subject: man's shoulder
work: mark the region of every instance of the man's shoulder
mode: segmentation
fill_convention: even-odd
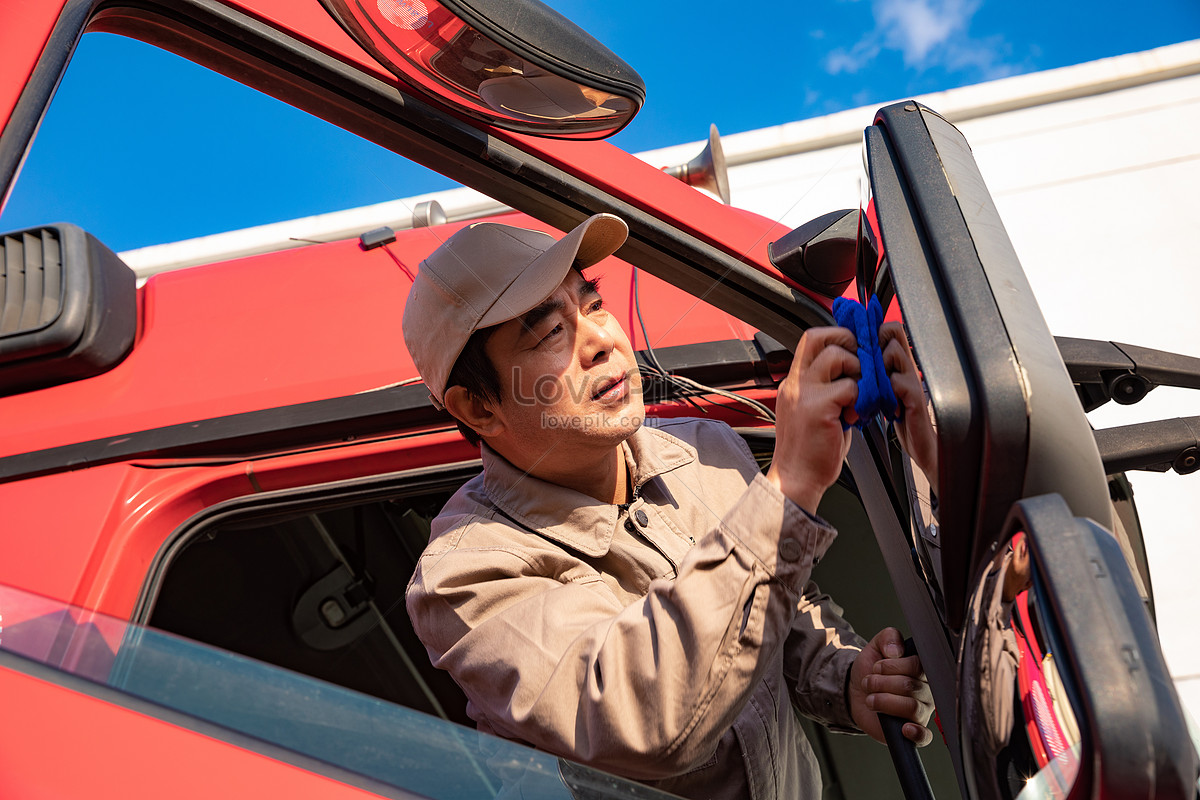
[[[539,545],[539,538],[530,536],[528,527],[513,519],[489,494],[485,486],[485,475],[481,473],[459,488],[432,521],[430,540],[424,555],[441,554],[451,550],[480,550],[509,549],[519,554]]]
[[[670,417],[652,418],[648,417],[644,424],[654,434],[668,436],[683,442],[696,451],[698,459],[702,462],[714,462],[732,466],[731,461],[745,460],[753,465],[753,456],[743,437],[726,423],[720,420],[692,417]]]
[[[490,528],[498,525],[502,531],[512,525],[500,512],[486,492],[484,479],[485,475],[481,473],[461,486],[446,503],[433,521],[430,541],[432,542],[456,531],[462,531],[479,527]]]
[[[719,420],[695,417],[683,416],[679,417],[646,417],[644,424],[648,429],[660,431],[690,444],[709,438],[731,440],[739,437],[729,425]]]

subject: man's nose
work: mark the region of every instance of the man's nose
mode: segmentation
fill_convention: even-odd
[[[578,341],[580,357],[583,364],[587,366],[607,358],[614,345],[613,337],[603,325],[598,324],[588,316],[581,313],[578,324]]]

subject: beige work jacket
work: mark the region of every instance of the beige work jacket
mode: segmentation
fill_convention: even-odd
[[[525,475],[484,446],[484,472],[457,491],[437,520],[406,595],[409,615],[435,666],[448,670],[469,697],[468,714],[485,730],[690,798],[819,798],[819,768],[792,709],[841,729],[853,730],[844,694],[850,663],[863,645],[831,600],[809,583],[811,569],[837,534],[831,527],[805,513],[764,479],[743,440],[723,423],[698,419],[650,420],[622,445],[635,494],[627,509]]]

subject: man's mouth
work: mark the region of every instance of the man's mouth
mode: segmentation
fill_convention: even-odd
[[[627,375],[624,374],[603,380],[592,397],[593,400],[598,400],[607,397],[615,397],[623,391],[627,381]]]

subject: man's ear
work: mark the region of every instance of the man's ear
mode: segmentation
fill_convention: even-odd
[[[490,438],[502,432],[504,428],[503,420],[495,412],[491,401],[474,395],[461,386],[455,385],[446,389],[442,404],[450,414],[485,438]]]

